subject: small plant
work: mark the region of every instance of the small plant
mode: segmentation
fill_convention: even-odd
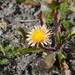
[[[5,47],[4,48],[2,44],[0,44],[0,51],[2,54],[0,55],[5,55],[5,52],[10,49],[13,47],[10,45],[8,45]]]
[[[9,62],[6,56],[4,55],[6,55],[6,51],[10,49],[11,49],[11,47],[13,46],[9,45],[4,48],[3,49],[3,45],[1,43],[0,46],[0,65],[8,64]]]
[[[67,2],[63,3],[61,3],[59,8],[61,12],[61,18],[63,18],[64,19],[66,14],[69,9],[69,6]]]
[[[21,48],[14,50],[9,50],[13,47],[10,45],[5,46],[7,47],[3,47],[0,43],[0,65],[6,64],[10,63],[9,62],[8,58],[13,58],[18,57],[23,54],[29,52],[45,52],[47,55],[45,59],[45,62],[47,66],[47,68],[51,68],[57,60],[59,62],[57,63],[56,63],[60,69],[58,70],[61,70],[61,75],[71,75],[71,73],[65,59],[67,58],[67,54],[63,51],[63,49],[62,45],[67,41],[71,39],[73,35],[74,37],[75,33],[75,27],[72,27],[70,30],[70,24],[74,24],[73,25],[75,24],[71,22],[66,20],[65,17],[67,11],[70,10],[74,12],[75,12],[74,8],[73,7],[73,6],[68,7],[70,6],[67,3],[68,0],[43,0],[47,2],[48,2],[48,6],[51,8],[51,12],[49,13],[45,11],[44,10],[44,14],[41,10],[38,17],[40,21],[40,24],[34,27],[31,31],[26,33],[22,28],[19,28],[19,30],[22,34],[24,40],[24,42],[26,38],[26,42],[27,40],[29,46],[34,47],[34,46],[36,47],[37,46],[38,48],[24,48],[26,49]],[[33,0],[33,2],[23,2],[25,1],[27,0],[15,0],[18,2],[22,2],[27,5],[41,5],[39,4],[38,4],[39,2],[41,0],[37,0],[39,1],[37,3],[35,3],[33,3],[37,1],[36,0]],[[47,26],[47,24],[51,24],[52,23],[54,27],[54,31],[52,34],[51,32]],[[65,29],[69,29],[67,33],[64,35],[62,34],[61,27],[63,25]],[[54,44],[54,46],[52,46],[53,40],[55,41]],[[53,34],[54,38],[54,39],[51,38]]]
[[[46,11],[42,11],[45,13],[46,19],[46,23],[48,24],[53,23],[54,19],[53,18],[50,14],[50,12]]]
[[[58,61],[58,63],[57,63],[59,67],[61,70],[61,75],[71,75],[71,73],[69,69],[69,66],[67,64],[65,58],[66,60],[67,56],[65,52],[63,50],[62,45],[67,41],[71,39],[73,35],[74,36],[75,35],[75,31],[74,29],[75,27],[73,27],[70,29],[69,27],[71,22],[66,20],[65,17],[66,14],[65,14],[68,10],[69,7],[67,3],[68,0],[49,0],[51,1],[47,0],[43,0],[47,2],[48,2],[49,7],[53,10],[50,12],[50,14],[52,18],[51,19],[47,12],[45,12],[45,15],[41,10],[38,17],[40,21],[40,24],[38,26],[34,27],[35,28],[26,34],[28,35],[25,35],[27,39],[28,44],[31,46],[35,46],[39,44],[39,47],[43,49],[42,53],[43,52],[49,53],[48,54],[46,58],[45,57],[45,62],[48,68],[50,68],[54,65],[55,61]],[[54,26],[54,31],[52,35],[48,28],[46,24],[50,22],[50,23],[52,22]],[[64,36],[62,33],[61,28],[61,24],[63,25],[66,30],[66,28],[69,29],[68,31]],[[21,29],[21,30],[18,30],[23,34],[27,32],[22,31],[24,32],[20,31],[23,30],[24,29],[18,28]],[[54,35],[54,38],[52,41],[51,36]],[[55,40],[54,44],[56,45],[52,46],[53,41],[54,40]],[[47,19],[49,20],[46,20]],[[24,38],[24,35],[23,36]]]
[[[10,49],[13,47],[10,45],[8,45],[5,47],[4,48],[2,44],[0,44],[0,65],[5,65],[9,64],[10,61],[8,60],[11,59],[11,60],[20,56],[25,53],[30,52],[36,52],[36,51],[40,52],[39,48],[37,51],[36,48],[19,48],[14,50]]]
[[[35,50],[37,49],[35,48],[17,48],[19,49],[12,50],[6,53],[5,56],[9,58],[13,58],[13,59],[18,57],[25,53],[30,52],[32,51],[33,52],[32,50],[36,49]],[[35,51],[34,51],[34,52],[35,52]]]
[[[3,59],[0,60],[0,65],[5,65],[9,64],[9,61],[8,60],[3,58]]]

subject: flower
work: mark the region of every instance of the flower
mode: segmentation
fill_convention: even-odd
[[[29,32],[28,33],[27,37],[29,38],[25,39],[29,42],[28,44],[32,46],[35,46],[37,44],[38,46],[40,43],[43,47],[45,43],[47,45],[48,42],[50,42],[50,38],[49,40],[51,34],[50,33],[49,29],[46,29],[48,28],[44,25],[41,26],[40,24],[39,26],[35,26],[34,29],[33,29]]]

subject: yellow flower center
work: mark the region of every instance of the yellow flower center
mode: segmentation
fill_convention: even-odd
[[[45,31],[42,29],[38,29],[34,31],[33,32],[31,36],[31,40],[32,38],[33,42],[36,42],[34,43],[39,42],[37,43],[43,42],[46,37],[45,35]]]

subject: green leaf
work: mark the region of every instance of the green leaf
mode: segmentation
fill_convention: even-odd
[[[70,49],[75,49],[75,46],[71,46],[71,47],[68,48]]]
[[[64,20],[60,20],[60,22],[63,26],[65,29],[69,29],[69,21],[67,20],[62,19]]]
[[[60,5],[58,4],[59,3],[53,2],[47,6],[51,7],[50,8],[55,10],[55,9],[59,8]]]
[[[75,6],[70,6],[69,9],[70,11],[75,12]]]
[[[25,2],[27,0],[16,0],[16,2]]]
[[[34,52],[41,52],[42,50],[35,48],[18,48],[18,49],[7,52],[5,55],[7,57],[13,58],[18,57],[23,54],[25,53]]]
[[[3,54],[4,56],[5,54],[5,53],[2,45],[0,43],[0,50]]]
[[[8,60],[3,58],[3,59],[0,60],[0,65],[8,64],[10,62]]]
[[[26,34],[27,34],[22,28],[18,28],[18,29],[22,35],[24,40],[26,39]]]
[[[64,58],[65,60],[67,57],[66,53],[62,50],[57,53],[57,54],[59,62],[62,62]]]
[[[61,51],[62,53],[65,57],[66,60],[67,56],[67,55],[63,50]]]
[[[68,31],[70,32],[65,33],[67,34],[62,37],[62,41],[64,42],[71,39],[73,35],[74,37],[75,33],[75,27],[73,27]]]
[[[41,50],[37,48],[24,48],[22,49],[17,50],[22,53],[34,52],[39,52]]]
[[[12,45],[7,45],[4,49],[4,51],[6,51],[12,48]]]
[[[57,45],[61,45],[62,44],[62,40],[61,36],[62,38],[62,33],[60,32],[56,35],[56,39]]]
[[[18,49],[7,52],[5,56],[8,57],[12,58],[19,57],[21,54],[22,53],[17,50],[21,49],[23,48],[20,48]]]
[[[53,54],[49,54],[45,59],[45,62],[47,66],[47,68],[51,68],[55,62],[56,61],[56,57],[55,59],[56,55],[54,53]]]
[[[67,2],[65,3],[61,3],[60,5],[61,17],[61,18],[65,18],[66,14],[66,12],[67,12],[69,7]]]
[[[71,29],[71,26],[72,28],[75,24],[75,23],[69,20],[61,19],[60,22],[63,26],[65,29]]]
[[[8,53],[7,52],[5,56],[8,57],[9,57],[13,58],[18,57],[23,54],[25,53],[34,52],[40,52],[40,49],[35,50],[37,49],[35,48],[18,48],[18,49],[10,51]]]
[[[44,55],[47,55],[47,52],[43,52]]]
[[[4,49],[3,47],[0,43],[0,50],[5,56],[5,51],[9,50],[9,48],[10,50],[12,46],[11,45],[7,45]]]
[[[46,11],[42,11],[45,13],[46,19],[46,23],[48,24],[53,22],[54,20],[52,16],[50,16],[50,12]]]
[[[20,52],[18,52],[14,50],[13,51],[6,53],[6,57],[11,57],[12,58],[19,57],[21,55]]]

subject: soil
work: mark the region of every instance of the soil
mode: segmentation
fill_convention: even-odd
[[[19,27],[24,29],[26,32],[33,28],[33,26],[37,25],[38,23],[39,25],[38,15],[41,9],[42,11],[46,10],[44,11],[50,11],[50,9],[48,8],[46,3],[42,2],[41,3],[41,7],[40,5],[38,6],[28,6],[22,3],[17,3],[16,0],[0,0],[0,42],[2,42],[4,46],[6,46],[10,44],[12,45],[12,50],[14,49],[21,48],[19,47],[27,48],[28,46],[26,42],[24,42],[22,37],[18,30]],[[1,65],[0,68],[0,75],[60,75],[60,73],[57,68],[54,69],[53,67],[50,69],[45,68],[47,67],[45,63],[44,62],[45,55],[40,52],[41,53],[31,53],[25,54],[19,57],[14,59],[9,59],[11,60],[9,64],[7,65]],[[63,46],[64,51],[67,53],[68,57],[67,59],[69,67],[70,67],[71,72],[73,72],[73,75],[75,74],[75,51],[73,50],[68,49],[69,46],[71,46],[75,45],[75,37],[73,37],[70,41],[66,42]],[[75,22],[75,13],[71,12],[70,11],[67,15],[67,19],[71,20]]]

